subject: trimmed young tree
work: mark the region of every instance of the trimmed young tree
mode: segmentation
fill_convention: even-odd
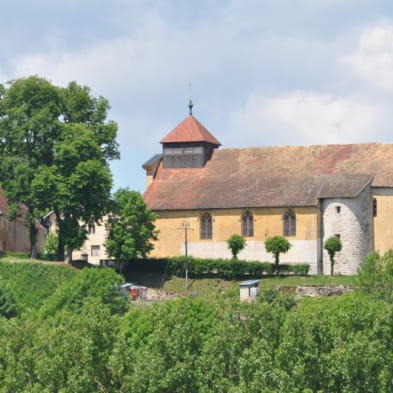
[[[266,251],[272,253],[274,257],[275,261],[275,265],[276,275],[278,275],[279,271],[278,267],[279,265],[279,258],[281,253],[285,253],[290,249],[292,245],[291,244],[285,237],[281,236],[274,236],[267,239],[266,239],[265,243],[265,247]]]
[[[107,228],[108,234],[107,239],[105,244],[108,255],[121,260],[127,260],[138,257],[146,257],[149,252],[154,248],[152,241],[157,240],[157,232],[155,228],[154,222],[157,217],[157,215],[148,209],[140,193],[124,188],[117,191],[114,195],[112,210],[108,217]]]
[[[237,259],[237,256],[240,251],[245,248],[246,244],[246,239],[242,236],[238,234],[233,234],[227,241],[228,247],[231,251],[233,259]]]
[[[334,258],[336,253],[342,250],[342,243],[340,239],[336,236],[332,236],[325,241],[324,245],[324,249],[328,252],[330,260],[331,272],[331,276],[335,275],[334,274],[334,266],[335,262]]]

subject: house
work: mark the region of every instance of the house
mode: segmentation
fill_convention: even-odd
[[[191,114],[161,140],[163,154],[157,154],[143,165],[147,176],[147,187],[144,198],[149,208],[159,215],[156,225],[160,233],[151,256],[160,257],[183,255],[185,250],[184,226],[187,226],[188,254],[197,257],[227,258],[231,256],[226,241],[232,234],[237,233],[246,237],[247,247],[238,255],[241,259],[273,262],[273,257],[265,251],[264,242],[267,238],[276,235],[283,235],[291,242],[292,248],[280,257],[282,263],[307,263],[311,265],[311,273],[328,274],[330,264],[328,254],[323,248],[324,241],[331,236],[340,236],[343,246],[342,251],[336,255],[335,274],[354,274],[366,255],[374,249],[382,253],[393,247],[393,144],[373,143],[338,145],[262,147],[229,149],[220,149],[220,142]]]
[[[9,211],[8,206],[8,202],[3,190],[0,187],[0,252],[30,252],[30,244],[28,230],[26,229],[23,217],[19,217],[11,222],[8,218]],[[44,246],[44,241],[45,229],[41,224],[37,223],[36,226],[38,233],[36,246],[37,252],[43,252]],[[22,206],[22,211],[27,211],[27,209]]]
[[[106,252],[105,246],[106,236],[106,217],[104,217],[99,224],[86,225],[86,239],[81,249],[73,250],[72,255],[73,260],[84,260],[92,264],[98,265],[101,260],[110,259]],[[56,216],[52,210],[44,218],[48,228],[48,232],[57,235],[57,229],[58,231]]]

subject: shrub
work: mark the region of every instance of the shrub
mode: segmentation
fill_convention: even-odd
[[[233,258],[236,259],[238,254],[246,245],[246,241],[244,237],[240,235],[236,234],[233,234],[227,241],[228,247],[231,251]]]
[[[326,249],[329,255],[331,267],[331,274],[333,277],[334,271],[334,266],[335,262],[334,258],[336,253],[337,252],[341,251],[342,247],[342,244],[340,238],[336,236],[332,236],[325,241],[324,245],[324,249]]]
[[[272,253],[274,256],[275,260],[275,264],[276,274],[279,274],[279,267],[278,269],[279,261],[279,257],[281,253],[285,253],[291,248],[291,244],[285,237],[281,236],[274,236],[267,239],[266,238],[265,245],[266,251]]]
[[[247,278],[256,278],[265,275],[270,275],[277,271],[276,265],[268,262],[232,260],[222,259],[205,259],[188,257],[188,271],[189,277],[195,278],[212,277],[227,279],[231,280]],[[179,276],[184,276],[185,272],[185,261],[184,257],[172,257],[174,258],[150,259],[133,259],[128,262],[126,269],[130,269],[131,271],[148,272]],[[280,274],[307,275],[310,267],[308,264],[297,264],[295,265],[279,265],[279,270]]]

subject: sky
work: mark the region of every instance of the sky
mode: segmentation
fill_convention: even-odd
[[[142,164],[162,149],[160,140],[188,115],[188,101],[191,95],[194,105],[193,114],[222,144],[222,148],[239,148],[257,146],[298,145],[377,142],[393,142],[393,0],[88,0],[1,0],[0,5],[0,83],[34,74],[46,78],[56,85],[65,87],[71,80],[90,87],[93,95],[102,96],[109,100],[111,107],[108,118],[117,122],[121,159],[111,163],[115,189],[124,187],[145,192],[145,175]]]

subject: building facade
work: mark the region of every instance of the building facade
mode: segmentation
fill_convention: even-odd
[[[311,273],[328,274],[330,270],[329,256],[322,246],[326,239],[336,235],[342,240],[343,248],[336,258],[335,273],[340,274],[354,274],[366,255],[373,250],[383,253],[393,247],[393,144],[372,143],[364,144],[269,147],[234,149],[220,149],[220,142],[191,114],[162,140],[162,154],[157,154],[144,164],[147,177],[147,187],[144,197],[148,207],[159,215],[156,225],[159,231],[159,238],[151,255],[155,257],[184,255],[184,222],[188,227],[188,254],[197,257],[227,258],[231,256],[226,241],[233,233],[244,235],[248,244],[238,257],[246,260],[273,261],[273,256],[265,252],[264,241],[275,234],[285,236],[293,247],[279,259],[284,263],[307,263],[311,265]]]
[[[4,194],[3,190],[0,187],[0,252],[30,252],[31,248],[28,231],[27,231],[23,217],[19,217],[13,221],[9,220],[8,215],[9,212],[7,199]],[[41,225],[37,223],[36,225],[37,229],[37,236],[36,251],[42,253],[44,250],[44,244],[45,228]]]

